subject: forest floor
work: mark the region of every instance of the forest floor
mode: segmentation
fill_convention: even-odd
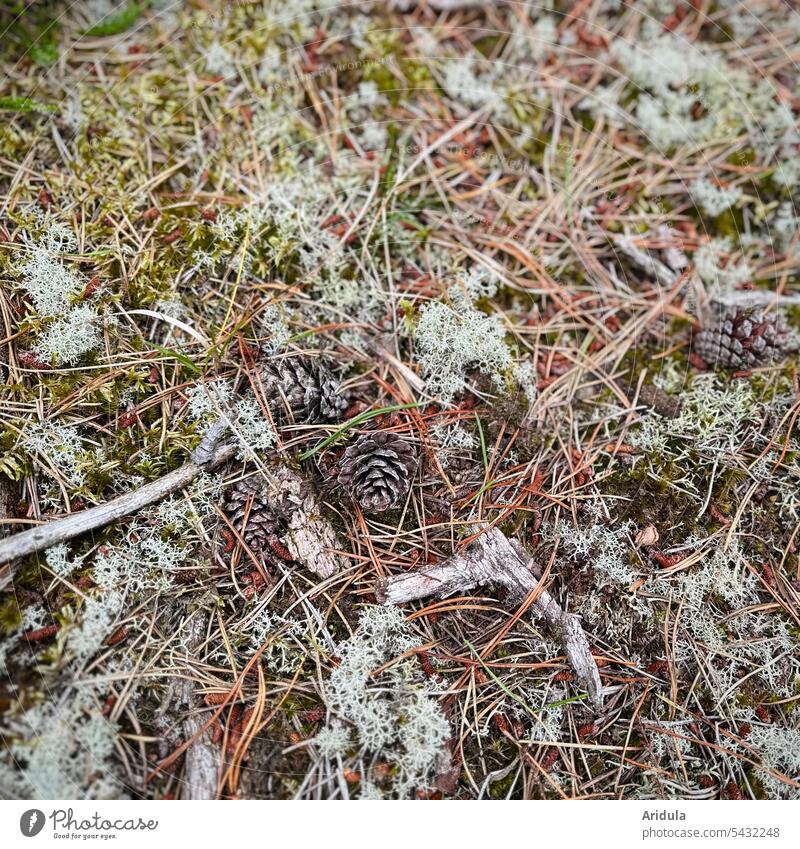
[[[228,453],[143,510],[0,565],[0,794],[12,798],[797,798],[800,790],[800,471],[798,358],[788,334],[759,362],[716,360],[696,341],[724,304],[764,303],[744,348],[779,316],[800,331],[796,187],[800,173],[800,15],[783,2],[572,0],[540,3],[378,2],[87,2],[2,5],[0,111],[0,546],[29,529],[135,493],[181,467],[219,419]],[[520,597],[489,572],[467,589],[397,605],[381,604],[391,579],[450,564],[498,529],[531,562],[539,587]],[[603,691],[591,699],[557,629],[541,617],[542,589],[581,624]],[[372,478],[341,474],[357,440]],[[385,486],[392,505],[375,511],[362,495],[371,486]],[[379,432],[404,447],[395,455],[373,443]]]

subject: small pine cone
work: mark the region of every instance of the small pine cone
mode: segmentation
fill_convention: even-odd
[[[464,484],[474,479],[480,480],[484,476],[485,471],[479,461],[477,462],[470,456],[466,456],[462,454],[455,454],[446,458],[446,463],[445,468],[449,479],[456,484]]]
[[[231,523],[241,535],[248,547],[257,553],[267,548],[269,537],[276,533],[279,523],[265,496],[265,492],[261,481],[256,478],[247,478],[234,484],[228,495],[225,511]]]
[[[299,424],[307,424],[329,421],[338,421],[348,405],[347,400],[340,391],[340,385],[329,369],[317,359],[299,356],[279,359],[268,363],[261,368],[259,375],[266,401],[274,417],[280,421],[289,421]]]
[[[417,458],[411,445],[396,435],[387,431],[376,431],[363,435],[347,448],[338,477],[339,483],[346,487],[365,510],[371,512],[381,512],[396,506],[407,494],[417,466]]]
[[[760,307],[748,308],[730,306],[725,308],[697,335],[694,345],[695,352],[710,366],[718,365],[726,368],[745,369],[768,365],[781,359],[787,353],[797,349],[797,341],[782,314],[776,311],[767,311]]]

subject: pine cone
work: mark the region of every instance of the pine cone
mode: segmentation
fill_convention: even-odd
[[[744,369],[768,365],[783,358],[784,354],[797,349],[797,341],[782,314],[776,311],[766,311],[763,307],[747,308],[730,306],[723,309],[697,336],[694,343],[694,351],[710,366],[718,365],[729,368]]]
[[[251,477],[237,482],[232,487],[228,495],[225,511],[231,523],[242,536],[245,543],[256,553],[266,548],[268,539],[278,531],[279,521],[266,499],[263,484],[260,479]]]
[[[305,424],[339,420],[348,402],[341,393],[339,383],[327,367],[318,360],[308,357],[290,357],[269,362],[261,368],[259,375],[266,402],[276,420]]]
[[[348,488],[362,507],[369,512],[381,512],[397,505],[407,494],[417,466],[417,458],[411,445],[396,435],[386,431],[376,431],[363,435],[347,448],[338,477],[339,483]]]

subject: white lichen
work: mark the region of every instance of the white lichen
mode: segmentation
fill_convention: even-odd
[[[399,656],[420,645],[400,612],[392,607],[371,607],[362,612],[356,634],[336,647],[340,662],[325,682],[324,693],[331,715],[325,731],[315,739],[328,753],[343,756],[352,748],[354,756],[371,762],[379,757],[396,765],[396,775],[392,781],[392,795],[402,798],[429,785],[437,761],[450,734],[450,729],[437,700],[430,694],[430,686],[413,657],[400,660]],[[353,741],[346,742],[342,727],[352,728]],[[380,675],[373,675],[378,668],[383,669]]]
[[[37,340],[35,351],[40,360],[58,365],[71,365],[88,353],[97,349],[101,345],[100,318],[92,304],[79,304],[68,310],[65,315],[55,320]]]
[[[716,184],[705,178],[698,178],[692,182],[689,188],[694,201],[707,216],[716,217],[736,203],[742,197],[742,190],[738,187],[724,187]]]
[[[31,423],[23,432],[21,442],[26,451],[41,458],[45,466],[55,470],[73,487],[79,487],[85,482],[85,471],[89,454],[77,429],[73,426],[53,421]]]
[[[448,402],[465,388],[469,372],[475,370],[501,381],[513,365],[511,353],[505,341],[505,329],[499,316],[486,314],[466,304],[458,310],[443,302],[434,302],[423,307],[414,336],[417,356],[428,384],[429,391],[443,402]]]

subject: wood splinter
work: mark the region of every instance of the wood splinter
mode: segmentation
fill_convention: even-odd
[[[578,617],[564,611],[551,595],[539,585],[523,549],[497,529],[491,529],[481,536],[465,551],[433,567],[384,579],[376,585],[375,592],[379,602],[387,604],[399,604],[433,595],[441,597],[470,590],[480,584],[499,583],[516,595],[524,597],[536,590],[537,596],[532,605],[533,612],[544,620],[549,630],[561,640],[566,656],[580,683],[585,689],[594,708],[600,712],[603,707],[603,690],[598,669]]]

